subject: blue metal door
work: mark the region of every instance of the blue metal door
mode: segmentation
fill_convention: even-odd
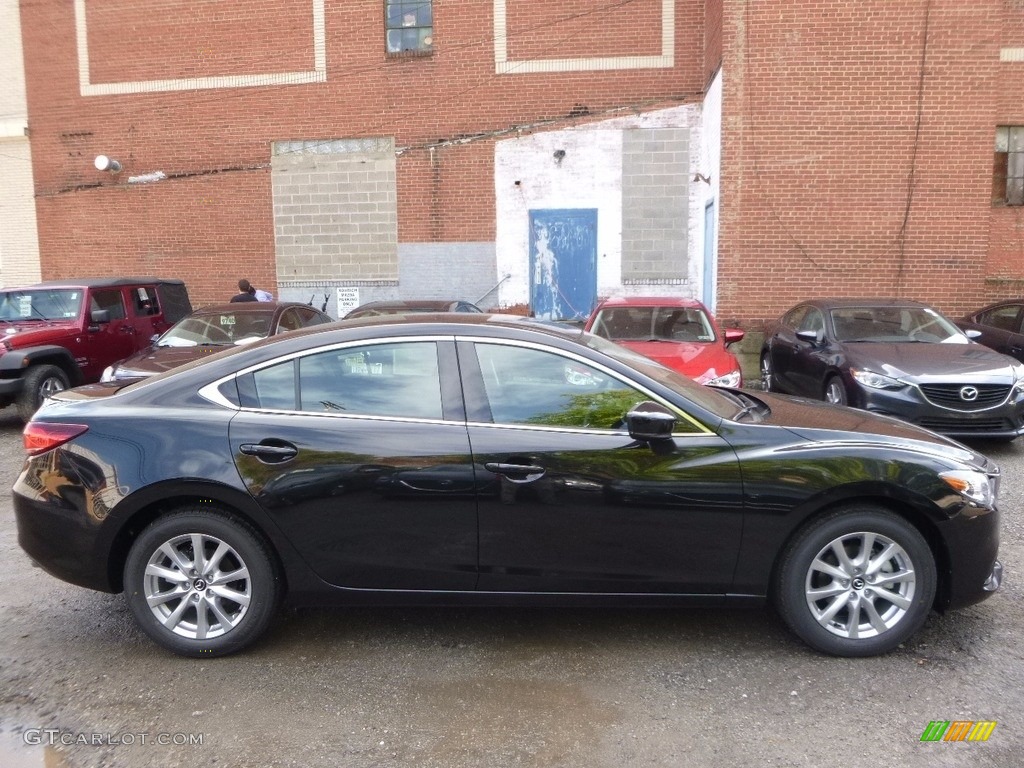
[[[546,319],[586,319],[596,302],[597,209],[544,209],[529,211],[530,289],[531,308],[535,317]]]
[[[702,299],[704,304],[714,312],[715,306],[714,279],[714,254],[715,232],[714,220],[715,204],[712,200],[705,206],[704,233],[703,282],[702,291]]]

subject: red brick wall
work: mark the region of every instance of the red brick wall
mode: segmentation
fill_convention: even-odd
[[[999,38],[1004,0],[906,0],[790,0],[782,4],[725,0],[724,35],[723,157],[720,220],[719,314],[752,326],[813,295],[893,295],[928,301],[956,316],[984,299],[990,237],[992,145],[999,86]],[[923,88],[918,109],[926,10],[928,15]]]
[[[989,253],[986,268],[986,297],[993,300],[1024,295],[1024,208],[994,205],[991,210],[991,229]],[[998,67],[997,91],[998,97],[994,125],[1024,125],[1024,62],[1003,62]],[[1001,21],[1001,45],[1005,47],[1024,48],[1024,3],[1019,0],[1006,0]]]
[[[400,241],[480,241],[494,238],[494,188],[490,137],[543,121],[555,128],[603,114],[624,107],[666,106],[699,97],[704,79],[702,59],[702,0],[677,0],[676,66],[670,69],[495,75],[492,4],[483,0],[444,0],[435,3],[435,50],[432,56],[389,58],[385,55],[382,0],[326,0],[327,82],[307,85],[80,97],[73,6],[68,0],[22,2],[34,174],[39,203],[40,250],[44,277],[152,272],[185,278],[198,303],[232,294],[237,277],[245,275],[258,285],[271,285],[275,274],[269,172],[272,140],[395,136],[397,147],[407,147],[398,160]],[[120,1],[87,4],[91,82],[309,70],[312,66],[311,3],[258,0],[200,4],[174,0],[155,4]],[[565,58],[660,53],[660,0],[636,0],[625,7],[603,11],[607,0],[538,3],[534,0],[507,0],[511,55]],[[106,188],[134,176],[159,171],[172,178],[146,188]],[[116,157],[125,167],[119,177],[94,171],[91,160],[100,153]],[[432,161],[426,145],[479,134],[484,140],[436,149]],[[556,16],[588,13],[560,24]]]
[[[704,83],[709,83],[722,64],[722,40],[723,0],[706,0],[704,7]]]

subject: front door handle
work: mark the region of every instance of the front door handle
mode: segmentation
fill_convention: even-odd
[[[242,454],[254,456],[267,463],[279,463],[287,461],[297,456],[298,450],[295,446],[288,444],[281,445],[261,444],[241,444],[239,449]]]
[[[493,473],[503,475],[510,479],[519,480],[533,480],[538,478],[544,474],[545,468],[540,466],[525,464],[519,464],[495,462],[489,462],[484,464],[485,469]]]

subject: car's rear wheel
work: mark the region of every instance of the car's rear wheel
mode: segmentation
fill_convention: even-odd
[[[824,399],[831,404],[844,405],[848,405],[848,397],[845,386],[838,375],[832,375],[826,382],[824,390]]]
[[[24,377],[22,390],[17,399],[18,416],[27,423],[41,406],[44,399],[66,389],[69,385],[69,379],[66,373],[59,367],[52,365],[37,365],[30,368]]]
[[[124,570],[124,586],[128,604],[139,626],[156,642],[170,651],[187,656],[219,656],[235,652],[254,642],[265,630],[277,608],[280,595],[280,584],[270,555],[263,541],[249,525],[220,511],[189,507],[160,518],[142,532],[131,548]]]
[[[934,557],[922,534],[910,522],[887,510],[870,505],[857,505],[818,519],[799,532],[782,553],[775,586],[775,603],[785,623],[812,648],[837,656],[868,656],[889,652],[913,635],[927,619],[935,597],[937,577]]]
[[[769,351],[764,351],[761,356],[760,363],[760,382],[761,390],[767,392],[773,391],[773,370]]]

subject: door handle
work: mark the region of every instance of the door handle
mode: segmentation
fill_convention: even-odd
[[[241,444],[239,450],[242,454],[254,456],[267,463],[279,463],[292,459],[297,455],[298,451],[296,447],[290,444],[280,445],[256,444]]]
[[[494,462],[484,463],[485,469],[493,473],[507,476],[511,478],[520,479],[535,479],[544,474],[545,468],[541,466]]]
[[[121,333],[126,334],[132,334],[136,333],[136,329],[132,326],[124,325],[119,329]]]

